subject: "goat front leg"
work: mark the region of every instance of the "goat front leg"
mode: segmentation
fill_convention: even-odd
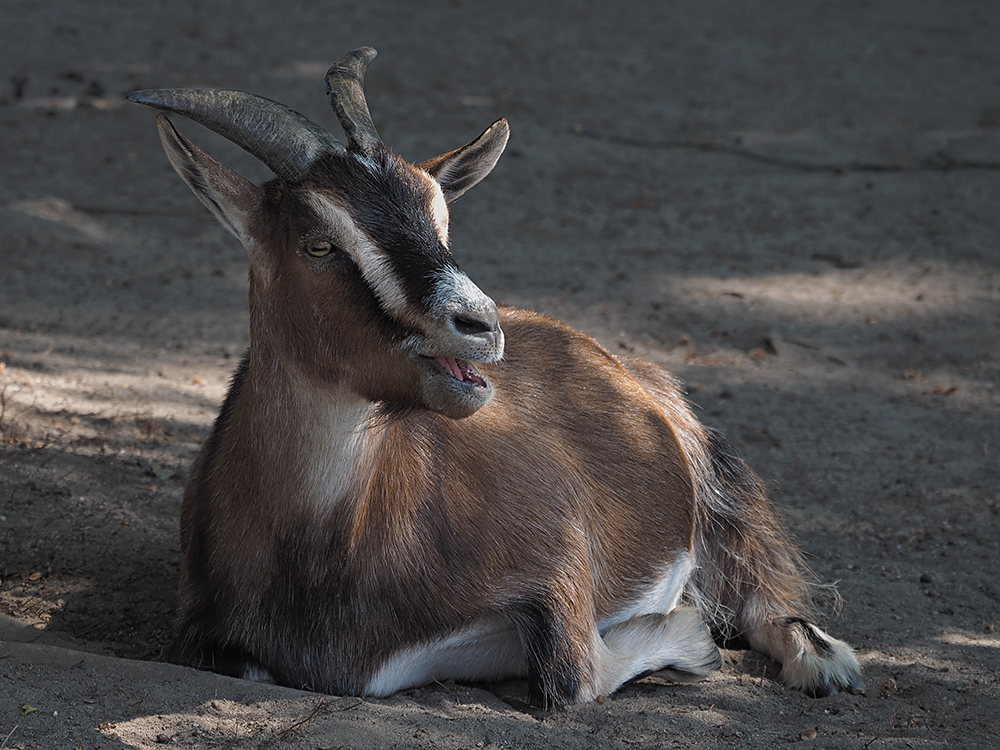
[[[518,605],[514,611],[514,621],[523,647],[527,670],[529,702],[544,709],[556,708],[568,704],[586,701],[593,690],[593,642],[595,637],[599,640],[593,618],[573,611],[572,598],[551,596]],[[560,606],[561,602],[571,606]]]

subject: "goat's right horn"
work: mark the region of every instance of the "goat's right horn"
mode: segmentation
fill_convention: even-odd
[[[382,142],[372,121],[363,90],[364,76],[367,67],[377,54],[376,50],[370,47],[362,47],[347,54],[330,68],[326,76],[326,89],[332,106],[340,122],[351,145],[365,153],[369,153],[381,146]]]
[[[130,93],[126,96],[131,101],[186,116],[230,140],[257,158],[277,175],[290,182],[300,181],[317,157],[324,153],[345,151],[344,146],[329,133],[299,113],[275,101],[251,94],[236,91],[185,89],[149,89]]]

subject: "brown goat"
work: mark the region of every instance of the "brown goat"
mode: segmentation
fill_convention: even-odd
[[[807,579],[799,553],[788,540],[759,480],[719,436],[698,424],[672,376],[650,363],[618,360],[588,337],[540,314],[497,306],[457,267],[448,248],[448,203],[487,176],[506,145],[509,126],[501,119],[465,147],[413,166],[384,147],[372,123],[362,90],[364,71],[376,52],[364,47],[346,56],[327,73],[327,92],[348,139],[346,147],[308,119],[275,102],[239,92],[173,89],[133,92],[130,100],[187,116],[215,130],[262,160],[278,177],[258,187],[187,142],[161,114],[158,129],[170,162],[198,197],[242,243],[250,257],[250,345],[189,479],[182,515],[183,563],[175,659],[230,674],[325,692],[380,695],[439,679],[493,680],[526,674],[533,698],[547,705],[589,701],[651,671],[679,679],[702,678],[721,665],[717,644],[751,647],[782,662],[781,681],[815,696],[861,687],[859,665],[850,648],[807,621]]]

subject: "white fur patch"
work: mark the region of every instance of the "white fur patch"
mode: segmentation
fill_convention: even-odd
[[[274,680],[270,672],[258,665],[253,665],[245,668],[240,678],[250,681],[274,684]]]
[[[679,605],[694,566],[692,555],[684,552],[652,582],[640,597],[598,624],[601,635],[592,645],[595,660],[592,684],[582,686],[579,702],[588,701],[613,692],[626,681],[646,672],[666,670],[674,675],[700,679],[720,666],[720,657],[707,627],[696,608]]]
[[[480,319],[484,321],[497,320],[497,305],[460,269],[452,267],[444,270],[438,278],[435,293],[429,305],[431,314],[440,321],[447,321],[450,326],[455,315]],[[456,340],[457,348],[454,355],[477,361],[497,361],[503,357],[503,333],[498,329],[495,340],[492,344],[472,337],[467,337],[452,329],[450,333],[457,334],[460,340]],[[461,350],[463,346],[471,348],[467,351]]]
[[[306,382],[298,382],[290,392],[288,398],[280,400],[259,399],[258,408],[264,412],[266,422],[275,428],[259,435],[261,455],[269,455],[273,450],[274,433],[294,436],[296,451],[296,465],[276,467],[277,471],[289,472],[288,482],[298,482],[299,491],[290,496],[318,509],[330,508],[346,493],[366,467],[365,455],[372,434],[369,428],[372,404],[343,387],[335,394],[312,387]]]
[[[748,634],[752,648],[778,660],[782,666],[780,681],[787,686],[810,693],[818,691],[824,695],[831,686],[834,691],[853,688],[860,683],[860,668],[857,658],[849,645],[829,635],[812,623],[797,623],[789,626],[776,623],[753,628]],[[803,631],[802,628],[809,628],[814,637],[818,636],[829,645],[829,653],[820,653]]]
[[[594,631],[592,646],[595,671],[592,684],[583,688],[577,700],[588,701],[611,693],[627,680],[645,672],[669,668],[701,678],[718,666],[718,652],[696,608],[678,606],[686,582],[693,568],[691,556],[684,553],[649,588],[640,598],[601,623],[603,638]],[[480,681],[496,680],[526,674],[526,660],[516,629],[508,623],[499,620],[480,624],[431,642],[399,651],[386,660],[365,687],[366,695],[385,696],[399,690],[445,679]]]
[[[310,471],[308,477],[310,486],[304,488],[308,496],[323,504],[340,499],[351,486],[364,465],[362,458],[369,432],[369,419],[372,407],[367,401],[345,391],[337,400],[323,392],[315,393],[315,405],[311,413],[311,424],[298,426],[306,435],[299,448],[312,451],[309,457]]]
[[[431,187],[433,197],[430,206],[430,213],[433,221],[439,238],[445,247],[449,247],[449,212],[444,194],[438,182],[428,175],[424,174],[424,176]]]
[[[445,269],[438,277],[435,294],[430,304],[430,308],[435,312],[443,314],[460,311],[479,312],[485,314],[491,311],[495,311],[495,304],[468,276],[464,271],[454,267]]]
[[[721,657],[708,629],[696,608],[681,606],[665,615],[653,614],[639,615],[610,627],[595,648],[595,671],[593,683],[583,688],[578,700],[582,702],[592,700],[601,695],[609,695],[625,682],[642,674],[663,670],[688,676],[692,679],[703,678],[721,666]]]
[[[599,623],[598,627],[602,632],[614,625],[640,615],[653,614],[668,614],[678,606],[685,587],[694,569],[692,557],[688,552],[678,556],[672,564],[646,590],[639,599]]]
[[[399,690],[422,685],[437,680],[453,679],[464,681],[491,681],[522,675],[526,672],[526,661],[515,627],[497,620],[491,623],[481,623],[459,632],[425,644],[398,651],[385,661],[365,687],[364,693],[373,696],[387,696]]]

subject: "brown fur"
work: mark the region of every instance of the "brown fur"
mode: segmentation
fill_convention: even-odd
[[[323,673],[295,675],[293,685],[358,693],[378,663],[376,644],[412,645],[491,613],[528,605],[534,597],[566,623],[600,620],[638,595],[640,585],[674,555],[691,549],[694,527],[692,473],[660,408],[618,363],[592,341],[549,319],[519,310],[503,310],[502,320],[511,342],[503,362],[482,369],[498,391],[492,402],[468,419],[455,421],[426,412],[414,412],[366,427],[366,470],[343,498],[328,498],[329,507],[303,501],[302,475],[310,470],[296,459],[307,435],[271,442],[266,440],[310,419],[288,408],[296,400],[275,381],[262,388],[252,370],[234,386],[213,436],[199,456],[186,497],[182,528],[185,558],[180,622],[202,621],[214,638],[229,645],[239,629],[239,647],[274,672],[273,643],[288,641],[298,625],[260,622],[262,581],[276,582],[270,594],[316,587],[316,594],[299,603],[303,617],[328,623],[341,652]],[[253,425],[253,404],[265,399],[285,404],[274,423]],[[616,404],[616,408],[593,410],[583,431],[572,414],[579,409],[576,394],[585,392],[598,404]],[[583,651],[584,634],[569,632],[569,648]],[[224,459],[214,447],[222,442],[227,448]]]

